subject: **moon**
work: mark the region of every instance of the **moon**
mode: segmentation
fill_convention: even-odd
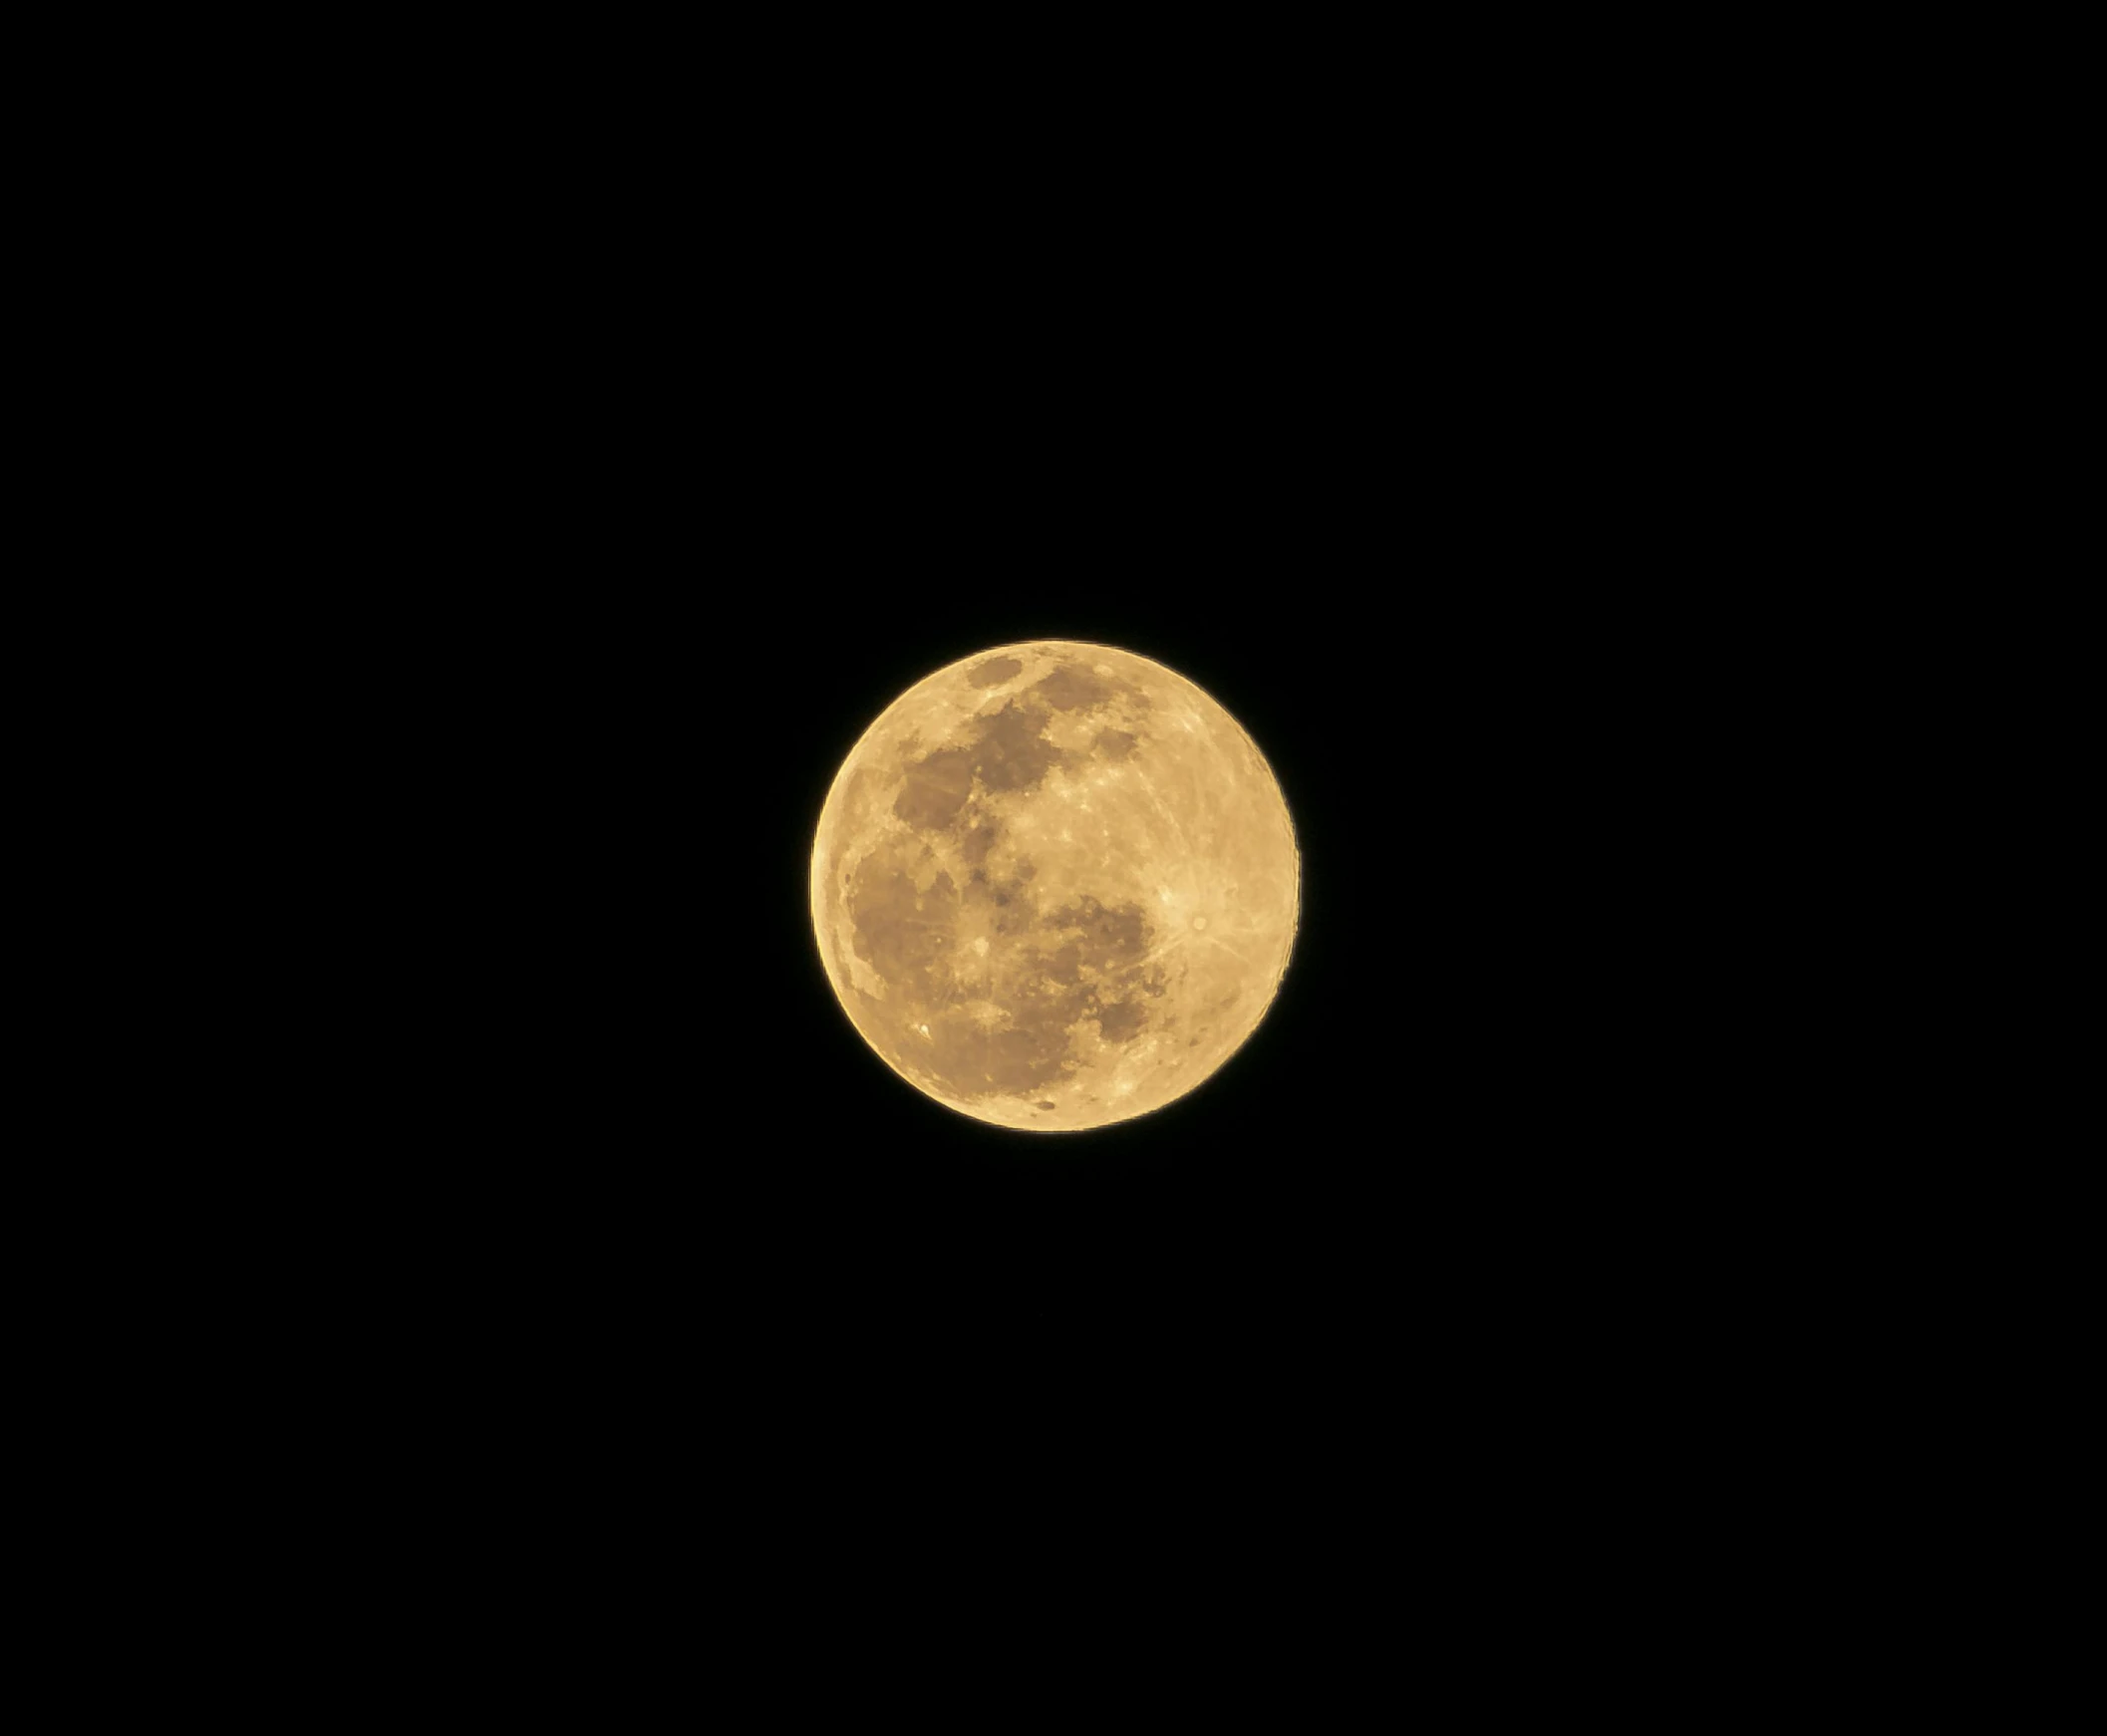
[[[816,827],[810,870],[811,920],[828,980],[857,1031],[892,1071],[947,1108],[1008,1129],[1051,1132],[1088,1130],[1149,1113],[1193,1090],[1226,1062],[1264,1018],[1288,964],[1298,922],[1301,865],[1287,802],[1262,752],[1222,706],[1189,681],[1152,660],[1104,645],[1046,640],[991,649],[932,673],[893,702],[862,735],[835,775]]]

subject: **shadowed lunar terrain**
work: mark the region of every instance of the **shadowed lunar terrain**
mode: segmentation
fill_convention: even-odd
[[[856,1027],[890,1067],[952,1109],[1009,1127],[1053,1131],[1100,1126],[1152,1110],[1191,1089],[1228,1058],[1262,1018],[1286,967],[1297,919],[1298,855],[1287,808],[1264,758],[1233,719],[1207,695],[1164,667],[1106,646],[1048,641],[993,650],[936,673],[899,698],[866,732],[839,771],[821,814],[810,867],[814,931],[831,983]]]

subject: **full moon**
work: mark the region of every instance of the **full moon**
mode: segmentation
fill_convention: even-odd
[[[817,826],[810,868],[811,918],[828,979],[858,1032],[893,1071],[946,1107],[1005,1128],[1051,1132],[1090,1129],[1145,1114],[1186,1094],[1220,1068],[1260,1023],[1284,976],[1298,921],[1299,857],[1287,803],[1260,749],[1218,702],[1166,667],[1109,646],[1047,640],[995,648],[935,672],[895,700],[861,736],[834,778]]]

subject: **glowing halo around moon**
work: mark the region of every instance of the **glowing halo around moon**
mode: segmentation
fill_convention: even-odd
[[[861,736],[834,778],[817,826],[809,872],[813,928],[829,982],[857,1030],[891,1070],[946,1107],[1005,1128],[1079,1131],[1141,1116],[1186,1094],[1222,1066],[1261,1022],[1287,967],[1299,917],[1299,855],[1286,801],[1263,755],[1232,716],[1191,682],[1153,661],[1103,645],[1046,640],[991,649],[935,672],[895,700]]]

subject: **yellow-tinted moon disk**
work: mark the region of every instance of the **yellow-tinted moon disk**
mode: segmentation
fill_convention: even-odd
[[[860,1033],[892,1070],[946,1107],[1011,1129],[1086,1130],[1144,1114],[1185,1094],[1219,1068],[1260,1023],[1286,969],[1298,919],[1299,857],[1286,803],[1265,758],[1227,711],[1194,685],[1155,662],[1107,646],[1051,641],[1000,647],[935,672],[892,703],[861,737],[836,775],[819,820],[811,862],[811,908],[818,946],[834,991]]]

